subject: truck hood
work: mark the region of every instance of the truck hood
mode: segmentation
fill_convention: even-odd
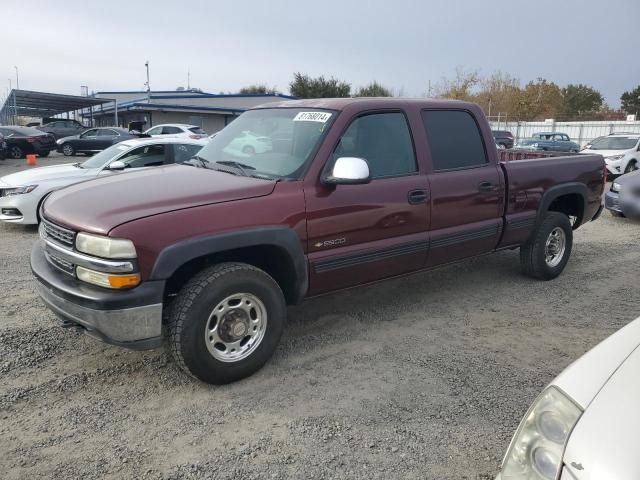
[[[269,195],[274,189],[276,181],[234,175],[229,173],[182,165],[172,165],[164,167],[156,167],[128,173],[127,175],[115,175],[77,184],[55,192],[47,200],[44,207],[46,218],[56,223],[72,229],[107,235],[112,228],[136,219],[176,210]],[[167,228],[179,228],[179,225],[168,225]]]
[[[84,176],[90,174],[95,174],[94,169],[84,169],[73,166],[74,164],[70,163],[68,164],[56,165],[26,170],[14,173],[0,178],[0,182],[12,186],[23,186],[37,184],[44,181],[57,180],[67,178],[71,179]]]
[[[638,379],[640,372],[640,319],[637,319],[607,339],[569,367],[553,382],[583,407],[584,411],[570,436],[563,460],[567,468],[577,480],[615,479],[620,480],[640,478],[640,459],[637,446],[637,433],[640,429],[640,383]]]

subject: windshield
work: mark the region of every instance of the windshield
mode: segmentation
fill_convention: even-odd
[[[298,178],[311,154],[320,142],[327,130],[334,116],[333,112],[311,109],[281,109],[264,109],[247,111],[221,131],[198,153],[198,157],[204,161],[203,167],[228,170],[229,166],[236,167],[246,174],[254,176],[265,176],[273,178]]]
[[[638,141],[638,137],[604,137],[594,141],[591,145],[591,150],[627,150],[631,149],[635,147]]]
[[[130,147],[122,144],[116,144],[96,154],[78,166],[87,169],[98,168],[102,167]]]

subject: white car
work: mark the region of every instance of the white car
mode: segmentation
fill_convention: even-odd
[[[35,224],[39,222],[38,211],[43,199],[53,191],[79,182],[136,168],[157,166],[183,162],[193,157],[202,147],[208,143],[208,139],[170,138],[146,138],[123,141],[104,150],[82,163],[71,163],[30,169],[8,175],[0,178],[0,220],[10,223]]]
[[[640,134],[611,134],[611,135],[599,138],[588,144],[586,148],[583,150],[600,154],[605,158],[607,169],[612,175],[619,175],[640,169]]]
[[[207,134],[200,126],[185,124],[161,124],[153,127],[145,131],[144,134],[154,137],[173,138],[185,138],[198,139],[207,138]]]
[[[640,426],[640,317],[605,340],[568,367],[540,394],[522,420],[503,461],[498,480],[636,480],[640,479],[640,448],[637,441]]]
[[[272,140],[270,137],[259,135],[250,131],[242,131],[239,136],[233,139],[224,150],[226,152],[234,155],[251,156],[257,154],[269,152],[273,149]]]

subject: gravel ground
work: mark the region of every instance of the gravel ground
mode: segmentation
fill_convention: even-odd
[[[43,478],[258,479],[311,478],[492,479],[519,419],[542,387],[576,358],[640,314],[636,282],[640,253],[640,225],[604,213],[601,219],[577,231],[573,256],[564,274],[553,282],[540,282],[520,276],[517,252],[501,252],[434,271],[309,301],[290,310],[288,328],[272,361],[253,377],[228,386],[214,387],[199,383],[179,372],[162,351],[133,352],[102,344],[62,327],[36,296],[28,264],[29,250],[36,237],[36,229],[0,224],[3,297],[0,301],[0,471],[5,479]],[[24,167],[22,162],[0,161],[0,176]],[[64,161],[56,157],[37,161],[40,166]]]

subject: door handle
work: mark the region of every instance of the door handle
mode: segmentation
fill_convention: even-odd
[[[424,190],[414,190],[408,193],[408,203],[412,205],[418,204],[426,202],[427,198],[427,192]]]
[[[478,191],[482,193],[490,193],[496,190],[495,186],[492,183],[488,181],[483,181],[485,182],[480,183],[478,187]]]

